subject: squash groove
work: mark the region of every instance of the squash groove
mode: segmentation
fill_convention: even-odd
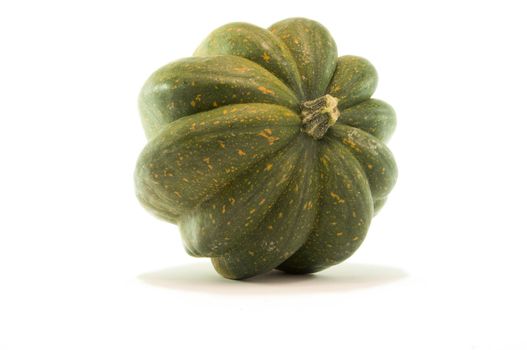
[[[317,163],[313,161],[313,156],[317,151],[316,142],[303,137],[303,148],[298,151],[302,154],[297,160],[295,168],[287,185],[264,218],[259,223],[257,229],[240,242],[240,245],[220,256],[212,259],[213,264],[217,271],[225,277],[235,279],[246,278],[270,271],[294,254],[306,241],[314,225],[317,208],[318,186],[316,167]],[[238,259],[245,261],[243,265],[238,264]]]
[[[185,242],[202,256],[220,256],[242,245],[245,241],[253,239],[252,233],[272,208],[289,181],[294,172],[294,167],[300,156],[300,150],[291,147],[293,143],[298,143],[298,139],[293,139],[290,143],[252,166],[240,174],[213,195],[202,202],[195,208],[186,212],[180,223],[181,233]],[[278,165],[269,167],[269,164],[276,164]]]

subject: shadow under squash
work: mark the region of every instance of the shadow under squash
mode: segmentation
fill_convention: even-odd
[[[280,271],[274,270],[268,273],[245,280],[239,281],[225,279],[216,273],[210,262],[200,262],[191,264],[183,265],[145,273],[138,276],[141,281],[154,286],[184,291],[217,294],[241,295],[260,294],[306,294],[326,292],[342,292],[374,287],[390,283],[404,278],[408,275],[400,268],[379,265],[359,264],[352,264],[342,263],[316,274],[298,275],[287,274]]]

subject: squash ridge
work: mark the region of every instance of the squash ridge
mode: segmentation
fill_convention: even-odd
[[[255,228],[249,235],[258,229],[261,224],[267,217],[272,210],[272,208],[279,200],[283,198],[283,196],[289,187],[294,178],[294,175],[297,171],[299,167],[298,166],[300,163],[300,159],[302,158],[301,153],[304,150],[297,150],[296,155],[295,165],[293,169],[291,169],[287,183],[282,190],[264,212],[264,215],[254,224]],[[240,247],[237,245],[232,247],[221,255],[219,257],[233,251],[234,250]],[[261,161],[252,167],[246,171],[241,175],[246,175],[247,172],[252,171],[256,166],[261,165]],[[280,150],[272,154],[268,158],[261,160],[264,161],[268,161],[276,155]],[[294,140],[292,140],[292,143],[299,140],[297,138]],[[291,147],[291,144],[289,144],[287,146]]]

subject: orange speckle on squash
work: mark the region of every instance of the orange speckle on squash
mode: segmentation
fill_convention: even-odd
[[[267,128],[261,132],[256,135],[266,138],[270,146],[271,145],[276,141],[280,139],[278,138],[280,137],[272,136],[272,130]]]
[[[333,192],[330,192],[330,196],[336,200],[338,204],[339,203],[344,203],[345,201],[337,194]]]
[[[258,89],[258,90],[267,95],[275,95],[274,91],[270,90],[263,86],[259,86]]]
[[[233,69],[233,70],[240,73],[244,73],[250,70],[248,67],[236,67],[234,68]]]
[[[246,155],[246,152],[241,149],[238,149],[238,155],[242,156]]]

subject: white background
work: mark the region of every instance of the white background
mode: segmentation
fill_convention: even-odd
[[[427,1],[290,1],[172,1],[85,1],[2,1],[0,8],[0,216],[0,349],[335,349],[527,349],[526,214],[526,166],[527,20],[521,1]],[[400,169],[399,181],[383,211],[375,219],[365,243],[349,261],[313,276],[288,276],[276,273],[243,282],[221,279],[206,259],[189,258],[183,250],[176,227],[151,217],[135,200],[132,176],[136,158],[145,143],[136,105],[138,92],[148,75],[163,64],[189,55],[211,30],[230,21],[247,21],[264,27],[292,15],[317,19],[332,32],[341,54],[366,56],[377,68],[380,78],[376,97],[390,102],[398,112],[398,127],[390,143]]]

